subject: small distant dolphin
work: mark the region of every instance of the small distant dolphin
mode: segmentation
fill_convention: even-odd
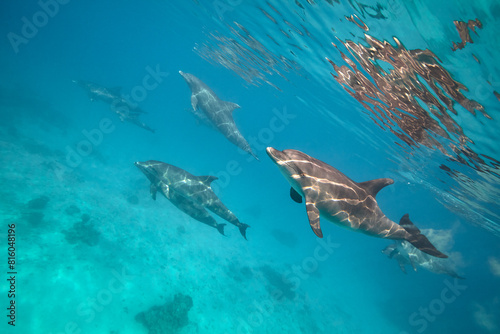
[[[133,104],[122,96],[120,87],[108,88],[101,86],[92,82],[78,80],[73,80],[74,84],[75,82],[87,92],[91,101],[98,100],[102,101],[111,105],[111,109],[117,114],[122,122],[127,121],[154,133],[155,131],[141,121],[139,119],[139,115],[146,113],[140,108]]]
[[[305,197],[307,213],[311,227],[316,235],[321,238],[323,236],[320,226],[320,215],[338,225],[376,237],[399,240],[406,240],[422,251],[433,256],[444,258],[448,257],[436,249],[410,220],[408,215],[403,216],[399,225],[387,218],[378,207],[375,197],[382,188],[393,183],[392,179],[384,178],[358,183],[354,182],[332,166],[296,150],[289,150],[279,151],[269,146],[266,151],[270,157],[277,165],[280,170],[292,187],[290,193],[293,200],[302,203],[302,197]]]
[[[402,271],[406,274],[406,265],[411,265],[416,272],[418,266],[438,274],[445,274],[458,279],[464,279],[464,277],[459,276],[452,268],[449,262],[449,260],[432,257],[422,252],[407,242],[398,240],[395,243],[388,246],[381,251],[391,259],[395,259],[398,263]]]
[[[151,160],[144,162],[135,162],[135,165],[144,173],[151,183],[150,189],[153,199],[156,199],[156,194],[158,190],[177,207],[181,210],[195,219],[217,229],[223,235],[225,224],[218,224],[213,217],[208,214],[207,209],[213,212],[230,223],[238,227],[242,235],[246,240],[246,229],[250,226],[240,222],[237,218],[218,198],[211,188],[211,182],[218,178],[214,176],[195,176],[184,170],[175,166],[158,161]]]
[[[252,155],[255,159],[260,160],[253,152],[250,146],[238,129],[233,118],[232,113],[235,109],[240,108],[239,104],[223,101],[204,83],[192,74],[186,73],[179,71],[187,83],[192,93],[191,98],[191,103],[194,114],[202,121],[206,123],[208,121],[232,143],[246,152]],[[202,111],[198,112],[198,107]]]

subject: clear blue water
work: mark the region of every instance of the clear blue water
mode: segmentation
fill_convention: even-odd
[[[500,257],[499,106],[500,76],[498,64],[500,8],[495,1],[292,1],[109,1],[104,3],[75,1],[9,1],[1,3],[0,92],[1,208],[1,333],[256,333],[500,333]],[[395,261],[380,252],[392,242],[367,236],[321,221],[326,245],[311,232],[303,205],[291,201],[288,184],[265,153],[266,146],[298,149],[335,167],[357,182],[388,176],[396,181],[377,196],[382,211],[396,223],[405,212],[450,257],[445,263],[467,279],[461,280],[408,266],[406,276]],[[246,242],[232,224],[226,227],[227,238],[184,214],[161,196],[154,202],[149,196],[149,183],[133,162],[157,159],[181,167],[195,175],[218,175],[213,187],[222,201],[241,221],[250,225]],[[236,124],[260,158],[260,162],[242,153],[219,133],[197,121],[190,112],[190,92],[178,70],[194,74],[214,90],[221,99],[241,105],[234,113]],[[139,119],[157,131],[153,134],[129,122],[122,122],[106,103],[91,99],[73,80],[93,81],[104,87],[118,87],[146,112]],[[16,224],[16,271],[15,298],[9,297],[8,240],[8,224]],[[172,310],[179,292],[193,301],[185,319]],[[165,313],[148,313],[151,321],[149,329],[138,315],[163,304]],[[16,305],[15,327],[7,323],[11,299]],[[159,73],[156,86],[144,81],[152,71]],[[89,147],[84,133],[101,133]],[[285,122],[276,115],[289,115]]]

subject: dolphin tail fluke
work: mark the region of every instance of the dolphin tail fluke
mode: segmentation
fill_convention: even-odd
[[[411,221],[408,214],[405,214],[400,221],[400,226],[404,228],[410,235],[406,240],[418,249],[423,252],[435,257],[442,258],[447,258],[448,256],[442,253],[438,250],[432,244]]]
[[[260,162],[260,160],[258,156],[254,153],[252,151],[248,152],[258,161]]]
[[[446,273],[449,275],[454,278],[461,279],[463,280],[466,279],[466,278],[459,275],[454,271],[452,270],[450,270]]]
[[[243,223],[242,223],[238,226],[240,231],[240,232],[245,239],[246,240],[247,240],[246,233],[246,229],[251,226],[248,225]]]
[[[225,228],[226,224],[218,224],[216,227],[220,234],[225,235],[224,232],[224,226]]]

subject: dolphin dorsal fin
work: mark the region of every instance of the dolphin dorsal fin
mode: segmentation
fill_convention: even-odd
[[[358,186],[366,190],[366,192],[374,197],[375,197],[380,190],[385,187],[394,183],[393,179],[387,178],[379,178],[381,179],[376,179],[359,183],[358,182]]]
[[[412,234],[420,234],[421,232],[413,223],[410,219],[409,216],[409,214],[404,214],[400,220],[399,225],[405,229],[408,232]]]
[[[238,104],[231,102],[229,102],[225,101],[224,103],[225,105],[228,109],[231,114],[235,109],[241,108]]]
[[[198,179],[205,184],[210,187],[212,181],[219,179],[217,178],[219,177],[209,175],[205,175],[203,176],[199,176]]]

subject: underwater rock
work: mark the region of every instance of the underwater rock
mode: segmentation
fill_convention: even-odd
[[[284,275],[282,275],[268,265],[260,267],[262,273],[272,287],[272,291],[269,292],[276,297],[277,301],[283,298],[286,298],[290,300],[294,300],[296,296],[294,284],[287,279]]]
[[[181,293],[177,293],[174,297],[174,300],[161,306],[153,306],[147,311],[138,313],[135,318],[136,321],[144,325],[148,330],[149,334],[171,334],[176,333],[183,327],[189,323],[188,314],[189,311],[193,305],[192,299],[189,295],[185,295]]]
[[[53,150],[49,148],[49,147],[34,140],[30,138],[26,138],[24,141],[23,146],[26,151],[32,154],[36,154],[41,156],[44,157],[54,156],[54,154]]]
[[[82,223],[87,223],[90,219],[91,218],[89,214],[82,214],[81,219],[82,219]]]
[[[80,209],[75,205],[73,205],[75,204],[71,205],[65,209],[65,213],[68,215],[72,215],[80,213]]]
[[[139,199],[136,195],[132,195],[128,197],[127,196],[127,201],[131,204],[135,205],[139,204]]]
[[[183,225],[179,225],[181,226],[178,226],[176,230],[177,230],[178,235],[182,235],[186,233],[186,230],[184,226]]]
[[[279,242],[283,245],[291,248],[295,248],[298,242],[298,239],[295,234],[292,233],[284,230],[276,229],[271,230],[271,235]]]
[[[23,215],[24,219],[31,225],[33,226],[37,226],[41,224],[42,220],[43,222],[44,214],[41,212],[37,211],[33,211],[31,212],[25,212]]]
[[[50,199],[48,196],[42,195],[41,197],[35,198],[31,200],[27,203],[27,207],[28,209],[37,210],[43,210],[46,206]]]
[[[254,274],[252,270],[252,269],[247,266],[241,266],[239,263],[231,262],[225,269],[227,275],[237,282],[241,282],[240,283],[253,278]]]
[[[253,273],[251,269],[247,266],[245,266],[240,269],[241,276],[242,274],[244,278],[249,279],[253,278]]]
[[[90,215],[86,214],[83,214],[80,222],[75,223],[71,229],[62,231],[68,243],[73,244],[80,242],[84,243],[90,246],[94,246],[98,244],[100,235],[99,231],[94,228],[93,224],[89,223],[90,219]]]

